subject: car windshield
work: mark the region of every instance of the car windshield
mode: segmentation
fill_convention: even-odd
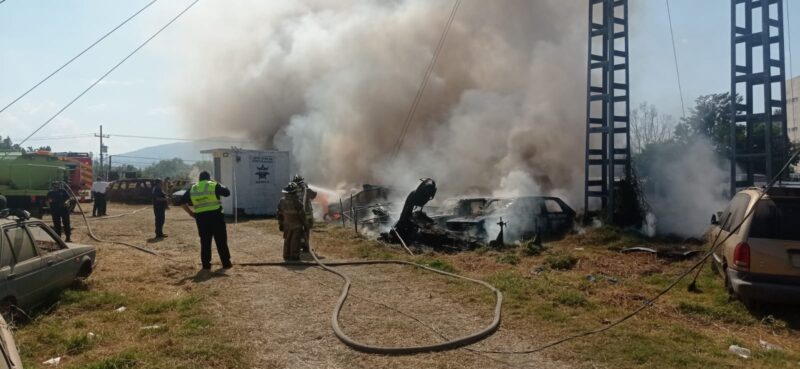
[[[758,204],[755,211],[750,232],[750,237],[755,238],[778,239],[783,240],[800,241],[800,227],[798,227],[798,220],[800,220],[800,198],[773,198],[761,200]]]
[[[490,214],[506,208],[512,204],[513,200],[509,199],[497,199],[499,200],[494,200],[487,204],[484,208],[482,212],[484,214]]]

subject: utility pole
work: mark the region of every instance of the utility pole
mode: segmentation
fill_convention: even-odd
[[[109,138],[109,135],[104,135],[103,132],[103,127],[101,124],[99,127],[100,134],[94,134],[95,137],[99,137],[100,145],[100,149],[99,156],[100,154],[99,165],[100,165],[99,172],[100,174],[105,173],[103,169],[104,161],[104,153],[107,152],[107,148],[108,147],[103,144],[103,138]]]

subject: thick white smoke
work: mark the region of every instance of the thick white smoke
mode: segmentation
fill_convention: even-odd
[[[514,194],[562,194],[571,205],[581,204],[585,124],[586,2],[557,0],[464,1],[461,6],[398,158],[391,161],[392,149],[452,7],[453,1],[415,0],[292,0],[278,1],[234,0],[204,3],[192,11],[183,49],[176,49],[187,65],[177,91],[184,120],[200,133],[207,129],[250,137],[262,147],[290,150],[299,170],[314,183],[334,187],[344,184],[381,183],[411,190],[422,176],[437,179],[441,193],[491,193],[499,188]],[[507,189],[513,183],[524,188]]]
[[[660,234],[671,234],[683,236],[699,237],[709,226],[711,215],[723,209],[728,201],[726,195],[729,173],[714,151],[710,142],[704,138],[698,138],[677,155],[669,157],[657,157],[650,169],[648,200],[652,212],[655,217],[655,231]]]

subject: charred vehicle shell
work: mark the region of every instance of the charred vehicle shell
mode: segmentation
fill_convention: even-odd
[[[507,223],[505,230],[505,239],[510,242],[515,242],[532,238],[537,235],[545,237],[556,237],[561,236],[573,228],[576,212],[563,201],[556,197],[529,196],[525,197],[490,199],[478,214],[452,218],[445,222],[447,230],[458,232],[463,232],[475,237],[486,239],[494,238],[500,232],[500,219]]]

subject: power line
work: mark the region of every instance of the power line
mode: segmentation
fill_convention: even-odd
[[[22,94],[6,105],[0,110],[0,114],[23,98],[31,92],[70,64],[102,41],[110,35],[130,21],[156,2],[159,0],[153,0],[142,8],[126,19],[121,23],[109,31],[93,43],[51,73]],[[0,3],[1,4],[6,0],[1,0]]]
[[[198,139],[184,138],[170,137],[148,136],[133,135],[119,134],[108,134],[112,137],[117,137],[132,138],[141,139],[164,140],[177,141],[200,142],[209,142],[232,143],[238,143],[240,144],[244,142],[244,140],[232,140],[224,139],[204,138]]]
[[[129,158],[133,159],[156,160],[168,160],[179,159],[185,162],[198,162],[207,161],[209,160],[195,159],[186,159],[178,157],[143,157],[139,156],[121,155],[108,155],[115,158]]]
[[[682,112],[684,118],[686,117],[686,113],[683,94],[680,73],[679,69],[677,53],[675,41],[672,21],[670,8],[669,4],[669,0],[665,0],[667,11],[672,47],[676,73],[679,92],[681,102]]]
[[[423,79],[411,106],[400,134],[394,146],[392,157],[393,161],[398,155],[411,123],[412,122],[432,72],[453,22],[461,2],[461,0],[456,0],[454,4],[441,36],[439,41],[436,47],[432,58],[425,72]]]
[[[178,19],[197,3],[201,0],[195,0],[188,6],[174,17],[167,23],[124,58],[84,90],[77,96],[48,119],[21,142],[17,145],[21,145],[20,146],[50,123],[63,112],[115,70],[151,41],[153,39]]]

